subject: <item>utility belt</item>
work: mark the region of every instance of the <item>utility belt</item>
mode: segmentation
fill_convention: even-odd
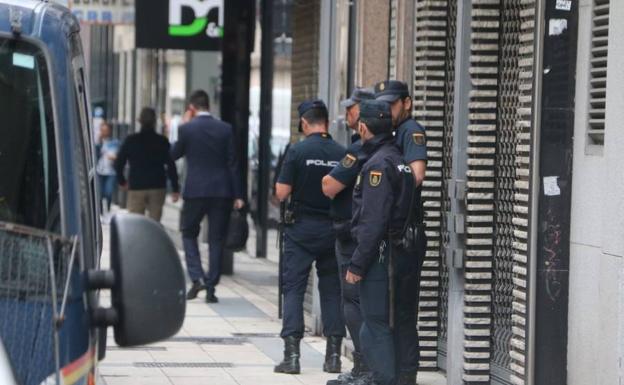
[[[296,223],[303,218],[308,218],[325,220],[329,219],[328,213],[313,209],[309,208],[303,207],[295,203],[292,203],[286,207],[284,212],[283,219],[283,224],[288,226]]]

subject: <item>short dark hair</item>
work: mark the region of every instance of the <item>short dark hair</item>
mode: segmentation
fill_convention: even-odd
[[[155,109],[148,107],[144,107],[141,111],[139,117],[139,122],[142,127],[147,128],[155,129],[156,127],[157,121],[157,117]]]
[[[328,113],[326,109],[318,108],[312,108],[304,113],[302,116],[310,125],[321,124],[327,124],[329,119],[328,117]]]
[[[189,100],[189,104],[200,110],[210,110],[210,100],[209,96],[207,92],[203,90],[196,90],[191,93]]]
[[[391,133],[393,129],[392,122],[390,119],[386,119],[368,118],[364,119],[360,119],[363,124],[364,123],[373,135],[378,135],[382,134]]]

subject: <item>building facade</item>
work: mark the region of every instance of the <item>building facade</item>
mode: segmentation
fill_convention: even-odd
[[[387,78],[403,80],[413,88],[414,117],[427,128],[429,164],[423,192],[429,241],[422,279],[418,326],[422,348],[421,369],[446,371],[448,384],[624,384],[624,304],[624,238],[620,235],[624,229],[621,156],[618,145],[624,139],[616,125],[621,121],[624,78],[617,66],[624,54],[621,26],[612,21],[624,13],[624,3],[611,0],[334,0],[294,2],[292,106],[315,95],[328,101],[335,136],[345,138],[338,101],[355,85],[368,86]]]

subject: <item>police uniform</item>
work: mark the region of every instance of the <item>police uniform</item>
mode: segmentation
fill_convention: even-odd
[[[284,302],[283,327],[281,333],[288,347],[289,342],[297,344],[304,334],[303,302],[312,263],[316,263],[316,268],[319,281],[323,333],[328,339],[328,354],[336,354],[333,350],[340,349],[341,341],[345,334],[344,322],[341,313],[340,285],[334,247],[335,236],[330,215],[330,200],[323,194],[321,181],[340,161],[345,152],[345,148],[333,141],[329,134],[321,133],[308,135],[303,141],[290,146],[277,182],[292,186],[291,201],[288,209],[294,214],[294,223],[286,225],[284,232],[283,267],[282,275]],[[299,109],[300,116],[312,108],[326,108],[322,101],[303,102]],[[279,369],[281,364],[275,369],[279,372],[291,372]]]
[[[395,134],[397,143],[404,157],[404,161],[408,165],[418,160],[427,161],[426,131],[414,118],[409,117],[398,123]],[[375,99],[391,103],[401,98],[410,97],[407,85],[403,82],[392,80],[378,83],[375,87]]]
[[[427,162],[427,141],[425,128],[412,118],[409,117],[399,122],[395,130],[396,143],[401,151],[406,167],[417,160]],[[417,318],[419,291],[420,293],[420,275],[426,253],[427,240],[423,224],[423,209],[421,195],[422,186],[418,186],[415,191],[411,222],[418,225],[415,244],[409,251],[418,263],[418,270],[417,279],[400,288],[403,296],[411,296],[415,302],[416,311],[414,316]],[[390,80],[378,83],[375,87],[375,95],[377,100],[393,103],[400,98],[404,99],[410,95],[407,85],[403,82]],[[404,346],[405,353],[402,357],[411,357],[415,355],[419,358],[419,347],[418,342],[413,346]],[[413,365],[410,358],[407,362],[399,363],[403,373],[412,371]],[[407,167],[403,170],[407,173],[411,173],[411,169]],[[403,383],[415,383],[411,380]]]
[[[343,311],[346,326],[351,336],[354,347],[353,355],[354,367],[351,374],[338,379],[342,381],[327,382],[329,383],[346,383],[364,375],[369,371],[361,358],[361,347],[359,335],[362,323],[359,294],[359,284],[348,284],[345,279],[350,260],[356,247],[356,243],[351,234],[352,203],[353,189],[362,166],[366,159],[362,150],[362,141],[356,133],[352,138],[352,143],[338,166],[333,169],[329,175],[346,187],[333,198],[331,205],[331,215],[334,220],[334,228],[336,232],[336,255],[340,269]],[[365,100],[374,100],[374,93],[368,89],[356,88],[352,93],[351,97],[341,102],[341,107],[350,108]]]
[[[364,144],[363,151],[370,156],[362,168],[354,189],[352,232],[358,244],[349,265],[349,272],[363,277],[360,286],[360,299],[364,321],[360,334],[363,355],[372,371],[376,383],[384,385],[396,384],[401,377],[411,377],[415,382],[415,374],[418,368],[417,340],[415,312],[417,297],[406,291],[404,287],[413,287],[418,277],[418,261],[400,243],[415,189],[413,179],[404,163],[402,154],[389,129],[387,133],[378,135]],[[389,126],[390,110],[387,103],[377,102],[362,102],[360,119],[366,123],[376,116],[381,116]]]

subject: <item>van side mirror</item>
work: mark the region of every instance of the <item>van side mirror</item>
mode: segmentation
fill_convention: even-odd
[[[112,306],[118,316],[114,326],[114,335],[116,343],[123,347],[148,344],[168,338],[176,334],[182,326],[184,320],[186,303],[185,294],[185,277],[177,250],[161,225],[143,216],[132,214],[117,214],[111,222],[111,239],[110,243],[111,265],[115,277],[112,289]]]

